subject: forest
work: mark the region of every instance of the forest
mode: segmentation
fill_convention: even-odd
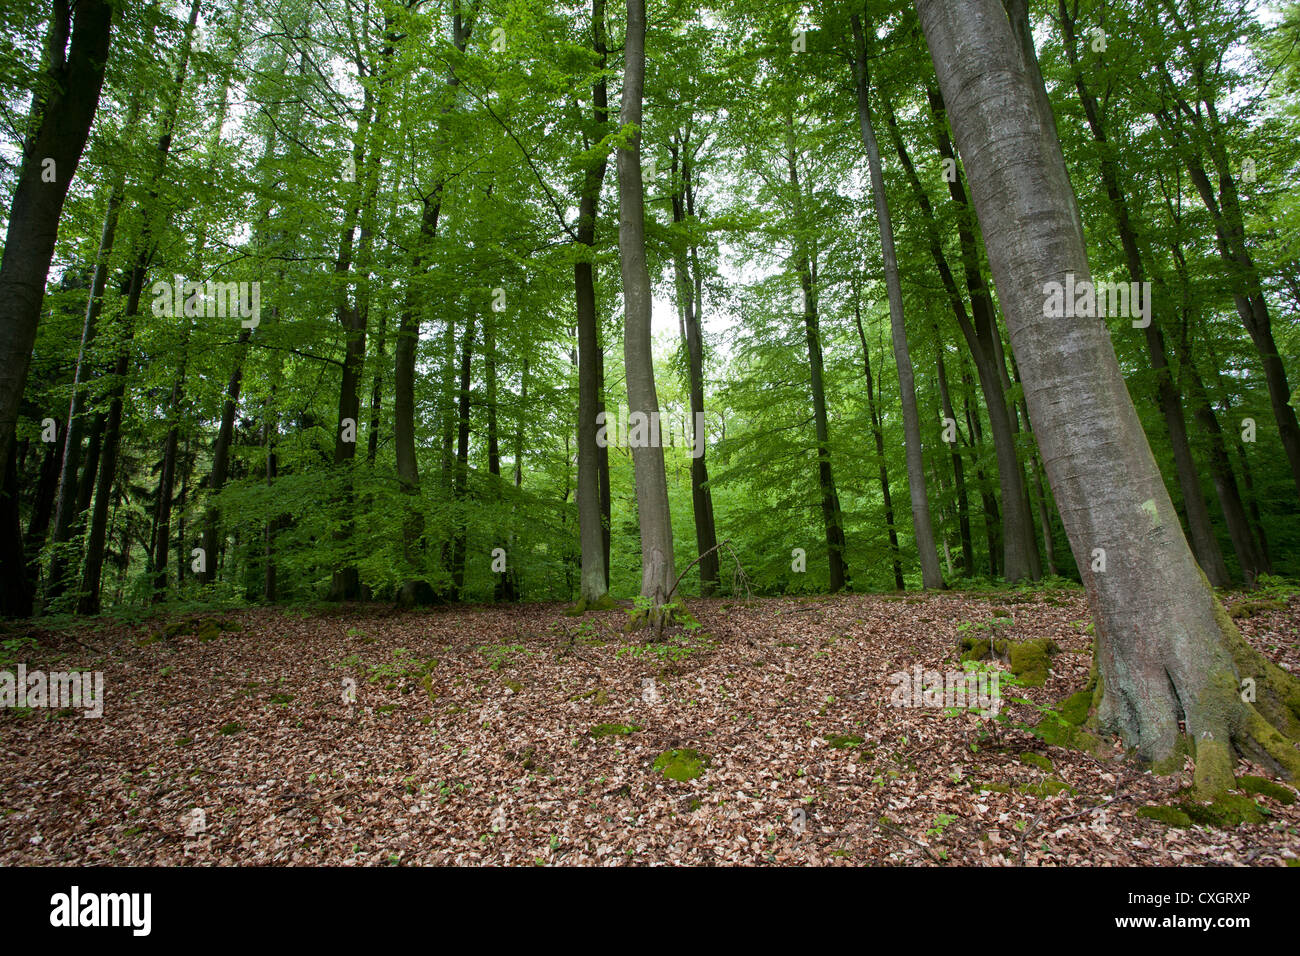
[[[0,12],[0,762],[0,863],[726,865],[1300,864],[1300,420],[1300,0],[7,0]]]

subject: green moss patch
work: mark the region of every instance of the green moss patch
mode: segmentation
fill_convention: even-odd
[[[1287,606],[1285,601],[1273,599],[1259,599],[1240,602],[1228,610],[1229,616],[1234,619],[1247,619],[1268,611],[1285,610]]]
[[[232,735],[241,732],[245,729],[241,723],[237,722],[230,722],[220,727],[218,732],[222,735]]]
[[[1153,820],[1172,827],[1187,828],[1192,825],[1191,818],[1182,810],[1175,807],[1155,805],[1148,805],[1138,809],[1136,815],[1141,818]]]
[[[592,727],[588,732],[593,737],[599,738],[611,736],[627,736],[642,729],[639,725],[633,724],[603,723]]]
[[[836,749],[847,749],[859,746],[864,742],[864,738],[856,734],[845,734],[841,735],[826,736],[824,739],[830,747]]]
[[[1243,823],[1262,823],[1269,812],[1244,795],[1227,793],[1208,803],[1189,801],[1176,804],[1177,808],[1183,811],[1194,823],[1218,829],[1226,829],[1233,828]]]
[[[1245,793],[1269,797],[1289,807],[1297,801],[1295,792],[1286,787],[1259,776],[1243,776],[1236,779],[1236,789]]]
[[[673,749],[660,754],[653,763],[653,768],[669,779],[680,781],[688,781],[699,777],[710,764],[712,758],[694,749]]]
[[[1049,773],[1054,769],[1054,765],[1050,759],[1040,754],[1028,752],[1019,755],[1019,761],[1024,764],[1035,767]]]
[[[1042,797],[1053,796],[1066,791],[1071,795],[1075,795],[1077,791],[1073,788],[1058,779],[1050,777],[1039,782],[1030,784],[1023,784],[1016,787],[1017,791],[1026,795]]]
[[[1010,647],[1010,668],[1024,686],[1042,686],[1047,681],[1051,655],[1059,652],[1057,645],[1049,639],[1043,638],[1020,643],[1013,643]]]

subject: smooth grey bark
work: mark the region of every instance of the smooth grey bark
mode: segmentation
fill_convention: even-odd
[[[624,348],[629,415],[643,414],[649,422],[658,422],[659,407],[653,368],[651,323],[651,286],[646,257],[643,180],[640,153],[645,64],[645,0],[628,0],[624,77],[620,121],[624,129],[635,129],[625,146],[618,147],[617,164],[619,195],[619,244],[625,315]],[[641,544],[642,576],[640,596],[648,602],[647,623],[658,629],[665,619],[664,605],[668,602],[676,579],[672,532],[663,449],[658,440],[633,446],[632,453]]]
[[[1086,248],[1063,156],[1035,101],[1034,89],[1004,11],[996,0],[915,0],[966,171],[1043,459],[1093,609],[1100,688],[1095,723],[1118,734],[1141,758],[1172,766],[1184,731],[1196,758],[1196,785],[1203,795],[1234,787],[1234,748],[1292,776],[1300,772],[1300,753],[1283,736],[1300,734],[1300,687],[1241,640],[1196,564],[1133,407],[1104,323],[1098,317],[1064,320],[1044,315],[1047,283],[1091,280]],[[1238,682],[1249,675],[1261,685],[1257,704],[1242,702]]]
[[[873,200],[876,212],[890,312],[894,356],[898,372],[905,437],[905,448],[914,532],[922,574],[922,586],[926,589],[943,588],[944,584],[939,564],[927,492],[913,369],[907,337],[902,295],[891,217],[884,183],[882,165],[870,112],[866,41],[861,19],[855,15],[851,18],[854,34],[854,74],[856,83],[859,129],[868,160]]]

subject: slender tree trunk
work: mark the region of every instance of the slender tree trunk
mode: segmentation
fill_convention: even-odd
[[[926,486],[913,370],[907,338],[901,286],[894,244],[892,222],[884,183],[881,159],[870,113],[866,37],[860,18],[854,15],[852,19],[855,43],[854,70],[857,92],[857,110],[861,137],[867,154],[874,204],[877,217],[891,318],[891,327],[895,359],[898,371],[905,436],[905,446],[914,532],[922,574],[922,587],[928,589],[942,588],[944,584],[938,560]]]
[[[674,266],[682,331],[687,350],[688,378],[693,443],[691,465],[693,509],[695,524],[702,596],[711,596],[718,587],[719,561],[711,491],[708,486],[704,425],[703,342],[700,314],[702,306],[702,282],[695,240],[684,239],[674,253]],[[684,136],[680,145],[681,161],[681,189],[672,196],[673,219],[675,224],[695,223],[693,172],[690,139]],[[677,183],[678,147],[672,146],[673,182]]]
[[[971,303],[971,321],[966,321],[964,314],[956,317],[968,346],[986,406],[998,471],[1001,506],[985,510],[998,520],[1002,574],[1010,583],[1035,578],[1036,550],[1032,542],[1033,528],[1028,509],[1024,474],[1017,452],[1015,413],[1007,399],[1009,382],[1006,375],[994,305],[983,271],[964,181],[948,133],[947,114],[941,93],[932,87],[926,89],[939,157],[952,163],[953,174],[948,181],[949,194],[958,212],[957,228],[965,282]],[[996,552],[990,556],[991,564],[998,564]]]
[[[607,489],[607,449],[597,445],[598,420],[603,420],[604,408],[600,367],[603,361],[595,286],[593,255],[599,198],[607,167],[607,155],[602,151],[585,168],[579,203],[577,243],[585,247],[574,263],[579,399],[577,434],[577,497],[581,559],[579,606],[599,605],[608,591],[608,539],[602,514],[601,453],[605,453],[605,485]],[[608,97],[605,73],[607,59],[604,0],[592,0],[593,48],[601,74],[592,86],[593,124],[591,136],[602,137],[608,123]]]
[[[901,591],[905,589],[899,545],[888,473],[884,439],[879,407],[875,394],[868,346],[861,318],[860,301],[855,286],[854,293],[854,308],[855,322],[862,348],[867,399],[878,466],[895,589]]]
[[[659,407],[654,378],[651,324],[652,292],[646,257],[643,184],[640,153],[645,59],[646,16],[644,0],[628,0],[624,77],[620,121],[624,128],[635,127],[637,131],[617,153],[619,197],[619,243],[625,314],[625,336],[624,347],[629,414],[644,416],[647,441],[634,445],[632,452],[641,543],[642,572],[641,597],[649,602],[647,622],[658,631],[664,622],[666,605],[676,578],[671,521],[663,451],[658,434]]]
[[[995,0],[916,0],[916,7],[951,114],[958,149],[965,158],[972,193],[1046,469],[1094,611],[1099,679],[1097,725],[1119,733],[1126,745],[1161,768],[1177,766],[1180,739],[1195,750],[1197,790],[1211,796],[1234,786],[1234,748],[1292,777],[1300,772],[1300,756],[1290,739],[1300,735],[1300,685],[1242,641],[1195,562],[1129,396],[1105,325],[1099,318],[1059,319],[1043,314],[1050,282],[1091,281],[1086,248],[1063,157],[1035,101],[1034,88],[1003,10]],[[1254,705],[1241,700],[1240,680],[1257,679],[1260,693]]]

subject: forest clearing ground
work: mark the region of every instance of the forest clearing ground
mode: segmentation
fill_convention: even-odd
[[[1266,821],[1230,829],[1172,828],[1135,814],[1144,805],[1170,803],[1191,772],[1162,777],[1045,744],[1017,725],[1038,719],[1029,706],[1004,704],[1007,723],[937,709],[891,707],[889,674],[913,669],[956,671],[960,625],[1010,613],[1012,641],[1050,636],[1061,648],[1045,687],[1003,689],[1049,707],[1084,685],[1090,664],[1089,613],[1081,590],[989,592],[689,601],[701,627],[656,647],[623,634],[622,610],[568,618],[559,604],[463,607],[400,613],[377,607],[241,610],[223,616],[240,630],[163,637],[164,620],[42,633],[40,647],[26,650],[28,670],[103,670],[106,699],[101,720],[44,709],[0,711],[0,864],[720,864],[1282,864],[1300,857],[1300,805],[1258,796]],[[1300,598],[1282,608],[1237,621],[1251,644],[1292,673],[1300,673]],[[699,750],[710,762],[695,780],[670,780],[652,766],[657,756],[677,747]],[[344,701],[347,679],[355,682],[355,704]]]

